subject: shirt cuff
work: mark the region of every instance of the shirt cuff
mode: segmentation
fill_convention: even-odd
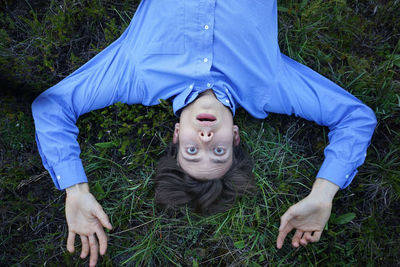
[[[83,166],[81,160],[76,160],[72,161],[68,161],[58,164],[52,168],[54,173],[52,174],[56,177],[52,178],[55,182],[58,189],[64,189],[79,183],[83,183],[88,182]]]
[[[339,160],[330,158],[325,158],[325,159],[317,175],[317,178],[323,178],[332,182],[337,185],[342,189],[346,188],[352,181],[358,171],[354,166],[354,164],[349,164]]]

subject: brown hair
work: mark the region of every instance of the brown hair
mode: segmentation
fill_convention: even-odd
[[[238,197],[254,192],[255,188],[254,176],[252,172],[253,165],[248,155],[241,146],[234,146],[232,166],[225,175],[218,179],[206,180],[199,180],[192,177],[183,171],[177,162],[177,158],[178,146],[171,143],[167,150],[167,154],[159,160],[155,177],[155,199],[156,203],[166,208],[173,208],[188,205],[197,212],[205,215],[209,215],[229,209]]]

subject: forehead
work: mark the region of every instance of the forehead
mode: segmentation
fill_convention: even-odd
[[[213,162],[209,154],[205,154],[199,157],[199,161],[189,161],[182,157],[182,152],[179,148],[177,158],[179,166],[188,174],[194,178],[201,180],[205,180],[216,179],[220,178],[229,170],[232,165],[232,152],[228,152],[230,153],[229,157],[227,161],[223,163]]]

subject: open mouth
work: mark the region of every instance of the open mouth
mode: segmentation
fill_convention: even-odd
[[[196,119],[199,121],[200,125],[205,126],[209,126],[215,123],[217,118],[214,115],[210,114],[203,113],[198,115],[197,114]]]
[[[202,113],[204,114],[201,114],[197,115],[196,119],[200,121],[209,121],[211,122],[216,120],[216,117],[214,115],[210,114]]]

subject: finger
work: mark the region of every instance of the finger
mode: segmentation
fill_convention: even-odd
[[[315,231],[313,235],[312,234],[312,238],[311,242],[317,242],[319,241],[322,234],[322,231]]]
[[[305,232],[302,239],[303,239],[308,242],[312,242],[313,238],[312,236],[312,232],[310,231],[306,231],[308,232]]]
[[[300,244],[303,246],[305,246],[309,243],[307,242],[311,242],[312,239],[311,232],[305,232],[303,235],[303,236],[300,241]]]
[[[82,258],[82,259],[87,257],[89,253],[89,242],[87,237],[83,235],[80,235],[81,239],[81,244],[82,248],[80,257]]]
[[[73,253],[75,250],[74,244],[75,240],[75,235],[77,235],[73,232],[69,231],[68,233],[67,242],[67,250],[71,253]]]
[[[94,212],[94,216],[96,216],[99,220],[102,225],[106,228],[110,230],[112,229],[112,226],[107,215],[104,211],[102,207],[99,205],[98,205]]]
[[[285,229],[284,227],[281,231],[280,229],[277,240],[277,247],[279,250],[282,246],[287,235],[293,228],[290,224],[286,224]]]
[[[282,246],[287,235],[293,228],[289,223],[289,219],[290,221],[292,217],[292,215],[289,208],[280,219],[279,236],[278,234],[277,243],[277,247],[279,250]]]
[[[279,231],[283,231],[283,230],[286,226],[288,223],[292,218],[293,217],[291,212],[289,208],[280,219],[280,226]]]
[[[292,239],[292,243],[293,247],[297,247],[296,248],[299,246],[299,242],[304,232],[301,230],[297,229]]]
[[[90,253],[90,261],[89,266],[92,267],[96,265],[98,258],[98,244],[96,239],[94,235],[90,235],[89,237]]]
[[[103,255],[106,253],[107,247],[107,237],[103,229],[104,228],[99,227],[99,228],[96,232],[97,237],[99,241],[100,250],[100,254]]]

